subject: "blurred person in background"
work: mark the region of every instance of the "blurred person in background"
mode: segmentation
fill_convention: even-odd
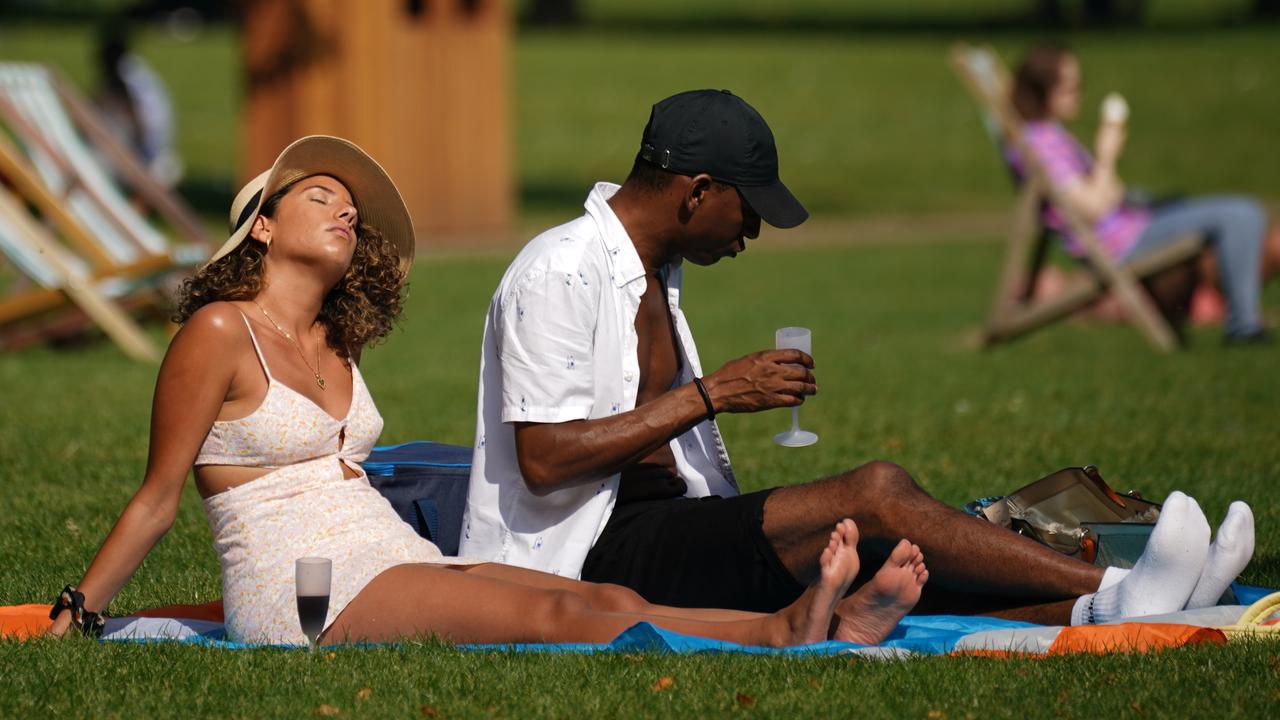
[[[164,82],[140,56],[130,51],[128,29],[122,20],[105,23],[99,35],[97,56],[100,85],[92,96],[100,118],[111,133],[126,147],[131,150],[154,179],[166,187],[173,187],[182,176],[182,163],[174,149],[175,123],[172,100]]]
[[[1200,262],[1167,271],[1148,286],[1160,308],[1175,318],[1188,307],[1196,280],[1218,284],[1226,298],[1225,340],[1228,344],[1253,343],[1269,340],[1262,319],[1260,296],[1262,283],[1280,271],[1280,231],[1273,227],[1269,232],[1266,212],[1256,199],[1238,194],[1183,198],[1162,204],[1133,199],[1117,172],[1116,165],[1125,145],[1127,108],[1100,124],[1092,154],[1063,127],[1078,116],[1080,107],[1082,79],[1078,59],[1070,50],[1048,44],[1030,49],[1016,71],[1012,103],[1025,122],[1024,139],[1027,147],[1046,170],[1049,182],[1061,188],[1065,201],[1093,225],[1105,251],[1122,261],[1159,249],[1192,232],[1203,232],[1208,244]],[[1054,206],[1044,206],[1043,225],[1062,235],[1067,252],[1084,258],[1084,250]],[[1026,169],[1015,148],[1009,146],[1006,157],[1019,177]]]

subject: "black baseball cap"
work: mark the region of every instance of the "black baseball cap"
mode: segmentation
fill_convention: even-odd
[[[795,227],[808,219],[808,213],[779,178],[777,150],[772,132],[760,114],[746,102],[729,90],[690,90],[671,96],[653,105],[650,118],[644,130],[639,158],[664,169],[683,175],[708,174],[717,181],[735,186],[754,210],[764,221],[777,228]]]

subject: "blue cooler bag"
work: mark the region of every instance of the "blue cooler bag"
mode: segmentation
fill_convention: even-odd
[[[446,556],[457,556],[467,495],[472,456],[472,448],[424,441],[415,441],[396,445],[375,447],[363,465],[372,486],[388,499],[399,516],[422,536],[434,542]]]

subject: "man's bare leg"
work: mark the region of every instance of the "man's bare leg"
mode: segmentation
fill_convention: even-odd
[[[946,506],[925,493],[902,468],[887,462],[873,462],[840,475],[803,485],[779,488],[766,500],[763,529],[785,566],[803,583],[814,575],[814,561],[832,524],[844,516],[854,519],[860,531],[864,565],[876,566],[902,538],[908,538],[920,547],[928,561],[931,584],[978,596],[1002,596],[1016,601],[999,613],[1024,605],[1044,605],[1053,601],[1069,601],[1098,589],[1104,569],[1066,556],[1026,538]],[[1053,603],[1042,612],[1058,612],[1064,603]],[[1055,620],[1069,619],[1070,603],[1066,603],[1066,614]]]
[[[1025,598],[991,595],[975,595],[951,591],[937,585],[929,585],[924,588],[921,600],[912,611],[917,614],[955,614],[989,616],[1047,625],[1061,625],[1068,624],[1076,599],[1057,600],[1039,602]]]

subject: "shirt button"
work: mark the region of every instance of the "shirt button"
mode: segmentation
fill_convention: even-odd
[[[631,373],[628,373],[624,374],[624,381],[629,383],[633,381],[634,377],[635,376]]]

